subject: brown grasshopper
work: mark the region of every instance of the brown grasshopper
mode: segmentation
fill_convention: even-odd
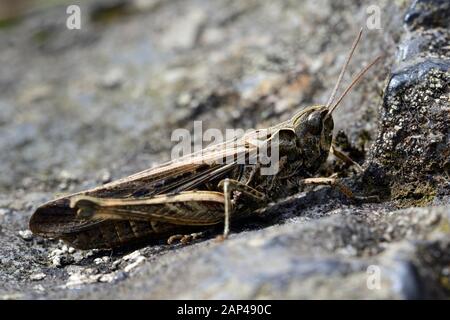
[[[308,184],[327,184],[336,186],[348,196],[352,196],[351,191],[334,178],[311,178],[332,151],[333,112],[345,96],[371,66],[378,61],[380,56],[360,72],[337,100],[333,103],[345,71],[362,34],[362,29],[354,42],[327,104],[308,107],[297,113],[289,120],[269,128],[250,132],[241,137],[205,149],[201,151],[93,189],[66,196],[46,203],[39,207],[30,219],[30,228],[35,234],[61,239],[80,249],[101,248],[112,248],[152,239],[169,239],[169,243],[175,240],[188,241],[197,234],[180,235],[224,222],[223,239],[228,235],[230,219],[249,217],[269,202],[294,194],[298,191],[298,181]],[[273,148],[275,143],[279,153],[279,171],[272,175],[261,175],[262,165],[257,161],[250,164],[238,160],[253,158],[259,147],[251,141],[257,136]],[[336,151],[335,155],[349,161],[344,155]],[[223,163],[224,158],[230,159],[234,160]]]

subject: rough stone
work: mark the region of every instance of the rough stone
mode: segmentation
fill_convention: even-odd
[[[406,24],[410,25],[413,20],[417,28],[410,28],[403,36],[395,63],[385,92],[378,137],[370,155],[371,159],[369,166],[377,167],[384,171],[387,180],[391,180],[389,188],[393,199],[397,199],[405,205],[430,203],[443,185],[448,184],[448,177],[450,170],[450,116],[450,51],[448,47],[450,37],[449,28],[441,28],[441,24],[432,24],[429,20],[446,20],[450,26],[449,14],[441,17],[442,12],[449,9],[448,1],[414,1],[406,16]],[[413,19],[416,14],[425,18]]]

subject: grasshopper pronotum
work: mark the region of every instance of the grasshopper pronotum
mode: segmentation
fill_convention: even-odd
[[[49,237],[60,238],[77,248],[112,248],[148,239],[163,239],[175,234],[185,233],[203,226],[209,226],[224,222],[223,238],[229,234],[229,220],[252,215],[259,208],[264,207],[267,203],[294,194],[299,180],[308,184],[330,184],[338,187],[350,197],[352,192],[333,178],[316,178],[312,177],[334,149],[332,145],[333,112],[345,96],[371,66],[378,62],[379,56],[357,74],[338,99],[334,101],[345,71],[362,34],[362,29],[354,42],[327,104],[307,107],[296,114],[289,120],[269,128],[250,132],[239,138],[205,149],[200,153],[181,158],[96,188],[67,196],[45,203],[36,210],[30,221],[30,228],[34,233]],[[241,163],[238,159],[255,153],[258,149],[251,141],[257,135],[262,138],[270,145],[276,142],[279,154],[279,171],[272,175],[261,175],[261,163]],[[184,241],[191,239],[194,235],[174,236],[168,240],[180,239]],[[222,163],[223,158],[234,154],[234,161]],[[337,156],[344,157],[340,152],[334,152]]]

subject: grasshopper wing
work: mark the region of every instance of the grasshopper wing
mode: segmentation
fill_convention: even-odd
[[[70,207],[71,199],[81,195],[96,198],[110,198],[131,200],[192,190],[200,190],[206,182],[226,176],[241,166],[239,159],[253,153],[256,149],[256,145],[251,140],[257,135],[253,132],[239,139],[234,139],[221,144],[211,146],[201,151],[118,180],[96,188],[62,197],[48,202],[37,208],[30,220],[30,229],[33,233],[45,236],[64,239],[71,243],[78,242],[75,246],[84,248],[91,247],[87,238],[96,234],[96,230],[108,228],[114,230],[120,229],[125,226],[117,226],[126,222],[128,230],[130,225],[134,225],[134,229],[140,229],[140,232],[132,232],[135,236],[147,235],[152,232],[156,232],[154,228],[149,228],[149,222],[127,220],[125,216],[123,221],[112,221],[108,218],[96,220],[83,219],[77,215],[76,209]],[[96,247],[109,246],[110,241],[106,241],[103,245],[99,243],[95,244]],[[86,239],[80,242],[79,233],[84,234]],[[149,232],[142,232],[146,227]],[[269,131],[265,135],[270,136]]]

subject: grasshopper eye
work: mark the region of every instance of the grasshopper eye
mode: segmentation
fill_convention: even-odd
[[[309,132],[313,134],[320,134],[322,130],[322,121],[320,113],[314,112],[315,113],[311,113],[306,120],[306,124],[305,122],[308,132]]]
[[[324,125],[327,130],[332,131],[334,127],[334,123],[333,119],[331,115],[324,117]]]

